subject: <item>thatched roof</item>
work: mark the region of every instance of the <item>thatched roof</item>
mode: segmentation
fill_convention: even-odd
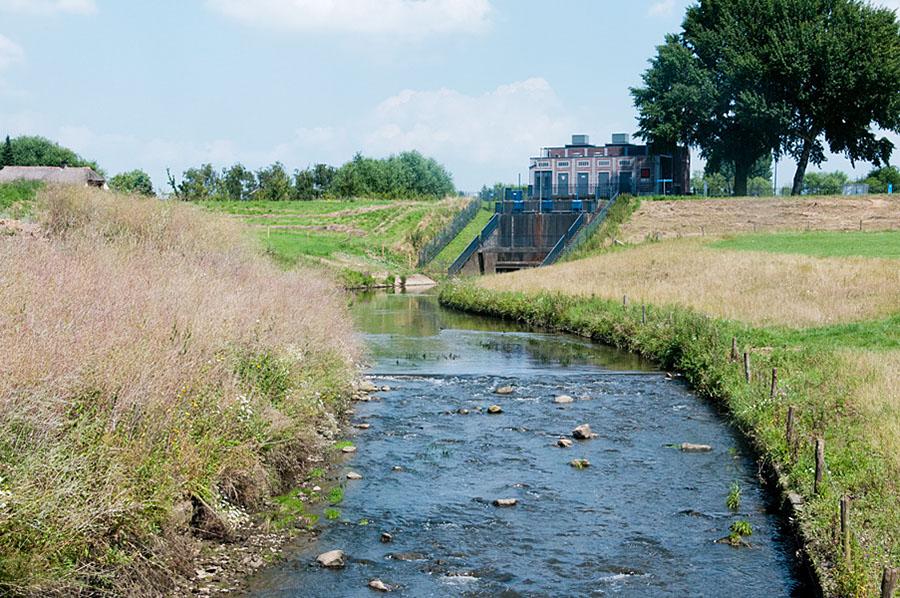
[[[104,178],[88,167],[39,167],[17,166],[6,166],[0,170],[0,183],[22,180],[38,180],[49,183],[57,183],[102,186],[105,182]]]

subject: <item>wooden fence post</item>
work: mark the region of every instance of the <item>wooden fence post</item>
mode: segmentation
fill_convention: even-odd
[[[731,361],[734,362],[739,359],[739,353],[738,348],[737,341],[736,337],[732,337],[732,342]]]
[[[623,309],[627,310],[628,306],[628,298],[626,293],[624,296],[623,294]]]
[[[642,324],[646,324],[646,306],[644,305],[642,305]]]
[[[890,567],[886,566],[884,570],[881,588],[881,598],[893,598],[894,593],[897,585],[898,579],[900,576],[900,569]]]
[[[850,530],[849,526],[850,506],[850,498],[847,496],[842,496],[840,500],[840,517],[842,540],[843,557],[846,565],[850,566]]]
[[[775,398],[777,391],[777,368],[773,368],[772,371],[770,398]]]
[[[751,372],[750,351],[748,350],[744,352],[744,363],[745,377],[747,382],[750,383],[751,381]]]
[[[824,455],[824,440],[821,438],[815,438],[815,468],[814,493],[817,494],[820,492],[823,480],[825,466]]]
[[[793,460],[795,452],[795,440],[794,436],[795,432],[795,422],[797,406],[791,405],[788,409],[788,413],[786,427],[786,441],[788,446],[789,454]]]

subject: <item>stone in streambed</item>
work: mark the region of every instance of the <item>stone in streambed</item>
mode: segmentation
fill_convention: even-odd
[[[387,532],[383,532],[380,537],[380,541],[383,543],[388,543],[392,542],[393,538],[391,534]]]
[[[370,380],[363,380],[359,386],[359,390],[363,392],[369,393],[378,391],[378,387]]]
[[[347,454],[351,453],[355,453],[357,449],[355,446],[346,446],[341,449],[343,453],[347,453]]]
[[[590,426],[586,423],[575,428],[573,432],[573,438],[581,440],[589,439],[593,437]]]
[[[366,430],[370,429],[371,425],[372,424],[365,423],[361,423],[363,424],[359,424],[355,425],[355,428],[358,429],[362,430]]]
[[[374,579],[369,582],[368,587],[374,590],[385,593],[391,591],[390,587],[385,584],[384,582],[379,579]]]
[[[567,438],[560,438],[557,442],[557,446],[564,448],[566,448],[570,447],[574,444],[573,441]]]
[[[352,480],[358,480],[363,479],[363,476],[355,472],[350,471],[352,472],[347,473],[346,478]]]
[[[517,502],[517,500],[513,498],[509,498],[505,499],[496,499],[491,503],[495,506],[500,507],[505,507],[514,506]]]
[[[494,392],[494,394],[503,395],[507,395],[515,393],[513,388],[509,386],[505,386],[497,389]]]
[[[590,462],[586,459],[576,459],[570,462],[570,466],[577,469],[584,469],[590,466]]]
[[[325,568],[341,568],[345,567],[344,552],[340,550],[333,550],[322,554],[317,557],[316,562],[321,566]]]
[[[562,395],[555,397],[553,402],[557,404],[568,404],[574,402],[574,398],[570,396],[566,395]]]
[[[391,390],[389,386],[385,385],[381,387],[381,391],[386,392],[387,392]]]
[[[469,410],[464,408],[461,408],[457,410],[457,414],[463,415],[467,415],[469,412]]]
[[[503,411],[501,407],[497,405],[492,405],[487,409],[488,413],[493,414],[499,414],[503,413]]]
[[[681,448],[682,452],[689,452],[693,453],[702,452],[710,452],[712,449],[712,447],[708,445],[697,444],[687,443],[682,443]]]

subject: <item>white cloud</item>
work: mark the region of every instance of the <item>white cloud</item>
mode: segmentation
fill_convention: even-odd
[[[24,61],[25,55],[24,50],[17,44],[8,38],[0,34],[0,70],[7,68],[16,63]]]
[[[253,25],[281,30],[324,31],[345,31],[361,33],[388,33],[417,37],[433,33],[445,33],[455,31],[478,31],[486,29],[491,8],[489,0],[258,0],[251,2],[244,0],[207,0],[208,7],[238,21]]]
[[[96,0],[0,0],[0,12],[35,15],[62,14],[81,14],[88,15],[97,13]]]
[[[534,78],[523,81],[502,85],[483,95],[468,95],[455,90],[421,91],[405,90],[381,103],[374,111],[369,132],[364,136],[366,149],[374,153],[387,153],[415,149],[457,164],[497,165],[498,170],[520,170],[527,165],[527,158],[546,145],[564,141],[574,130],[574,122],[566,113],[559,98],[544,78]]]
[[[674,14],[676,6],[675,0],[659,0],[651,5],[648,11],[649,16],[654,17],[666,17],[671,16]]]

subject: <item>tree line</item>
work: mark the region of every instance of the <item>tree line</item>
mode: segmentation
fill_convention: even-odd
[[[879,166],[886,165],[895,146],[872,129],[900,131],[900,31],[894,11],[855,0],[702,0],[688,8],[680,33],[667,35],[643,76],[643,86],[631,90],[638,113],[639,134],[658,151],[669,152],[678,146],[698,148],[715,173],[724,164],[734,169],[734,195],[745,195],[752,165],[762,157],[790,155],[798,163],[790,193],[803,193],[807,166],[824,162],[826,145],[832,152]]]
[[[306,201],[334,197],[340,198],[365,197],[388,199],[413,198],[427,196],[442,198],[455,192],[452,177],[445,167],[435,160],[416,151],[408,151],[382,159],[369,158],[357,153],[354,158],[338,168],[321,163],[305,169],[289,173],[280,161],[255,172],[238,163],[219,171],[209,163],[183,171],[180,183],[168,170],[168,183],[174,197],[188,201],[206,200],[217,201]]]

